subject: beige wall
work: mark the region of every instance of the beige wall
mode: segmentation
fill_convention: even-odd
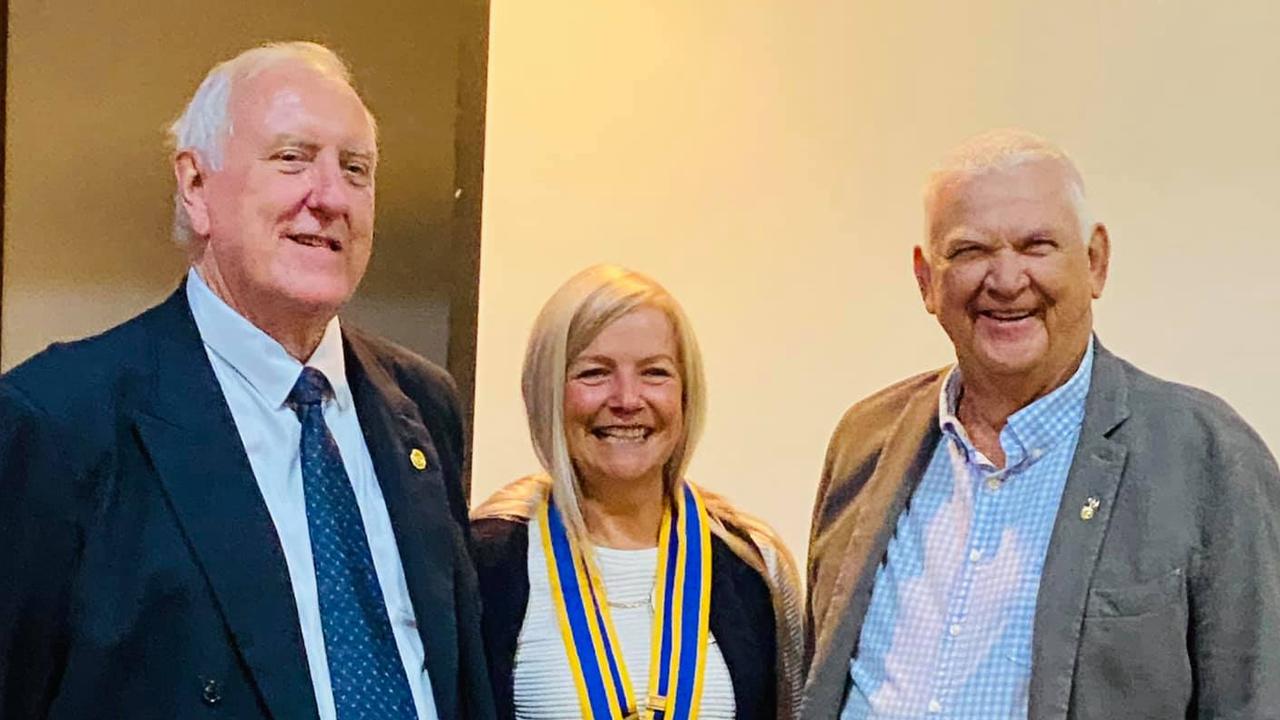
[[[1280,169],[1280,4],[1265,0],[1232,3],[1088,0],[1072,3],[1005,1],[905,3],[876,0],[614,3],[493,0],[474,458],[475,498],[534,468],[517,387],[527,329],[542,302],[565,277],[591,262],[616,261],[655,275],[683,301],[700,336],[709,369],[710,423],[690,474],[774,523],[802,556],[812,498],[828,433],[845,406],[891,381],[949,361],[950,345],[920,304],[910,276],[909,247],[920,235],[919,185],[929,164],[950,145],[989,126],[1021,125],[1044,133],[1072,151],[1086,176],[1095,212],[1110,227],[1114,249],[1111,282],[1097,310],[1099,334],[1109,347],[1153,372],[1210,389],[1229,400],[1275,449],[1280,449],[1280,282],[1280,232],[1275,221]]]

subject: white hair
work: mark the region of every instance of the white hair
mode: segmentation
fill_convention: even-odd
[[[987,131],[970,138],[949,152],[927,178],[923,193],[925,216],[925,253],[931,252],[933,215],[942,192],[960,182],[994,171],[1008,170],[1028,163],[1046,161],[1054,163],[1061,169],[1067,184],[1067,190],[1078,220],[1082,241],[1087,243],[1094,227],[1087,205],[1083,179],[1072,159],[1063,149],[1037,134],[1018,128],[1006,128]]]
[[[174,153],[193,151],[213,170],[221,169],[225,139],[235,131],[230,116],[230,99],[235,85],[271,69],[286,65],[299,64],[308,66],[322,75],[339,81],[355,90],[349,66],[335,52],[318,43],[302,41],[268,43],[248,50],[215,66],[209,71],[180,115],[168,128],[169,143]],[[185,246],[195,237],[178,188],[175,192],[174,241]],[[376,137],[376,120],[366,107],[365,111]]]

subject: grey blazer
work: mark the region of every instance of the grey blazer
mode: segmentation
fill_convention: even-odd
[[[1221,400],[1207,393],[1153,378],[1098,345],[1080,438],[1051,536],[1035,615],[1029,717],[1034,720],[1217,718],[1280,718],[1280,469],[1259,436]],[[935,371],[900,382],[853,406],[839,423],[828,449],[813,518],[809,556],[806,654],[809,664],[802,718],[837,718],[847,693],[850,667],[876,573],[894,529],[939,440],[936,406],[945,371]],[[1099,502],[1091,518],[1080,510],[1092,497]]]

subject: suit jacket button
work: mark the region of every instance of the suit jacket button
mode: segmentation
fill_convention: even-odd
[[[222,698],[221,693],[221,687],[217,680],[210,679],[205,681],[202,692],[202,699],[208,705],[212,706],[218,704]]]

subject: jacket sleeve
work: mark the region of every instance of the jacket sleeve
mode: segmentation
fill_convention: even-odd
[[[74,495],[76,447],[61,443],[53,421],[12,385],[0,379],[0,549],[0,680],[0,717],[10,720],[44,717],[56,688],[68,643],[68,620],[72,580],[83,539],[76,516],[82,505]]]
[[[753,540],[760,549],[764,562],[773,603],[777,638],[778,710],[777,717],[781,720],[799,719],[805,669],[804,646],[805,641],[803,595],[795,562],[779,539],[771,532],[766,536],[753,532]]]
[[[1235,431],[1221,441],[1206,463],[1209,473],[1219,468],[1223,475],[1214,484],[1213,503],[1200,509],[1204,524],[1200,552],[1188,572],[1190,608],[1188,641],[1194,665],[1198,718],[1271,718],[1280,706],[1280,471],[1262,441],[1241,421]]]

